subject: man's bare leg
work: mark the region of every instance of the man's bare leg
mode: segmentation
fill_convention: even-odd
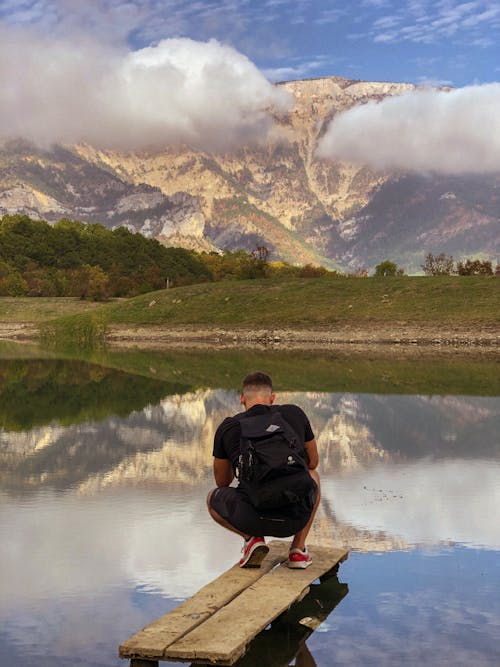
[[[212,489],[209,493],[207,497],[207,505],[210,516],[220,525],[230,531],[242,537],[247,541],[251,536],[240,531],[223,518],[211,507],[210,503],[210,499],[215,489]]]
[[[307,536],[310,530],[317,510],[320,502],[321,494],[321,490],[319,476],[316,470],[308,470],[318,487],[318,495],[309,520],[302,530],[295,534],[290,549],[296,548],[304,551]]]

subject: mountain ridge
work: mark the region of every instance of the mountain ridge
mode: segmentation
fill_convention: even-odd
[[[414,84],[358,81],[337,77],[324,77],[276,83],[286,89],[294,99],[293,109],[277,118],[270,141],[221,154],[210,154],[184,147],[152,148],[126,153],[82,145],[44,150],[13,143],[0,150],[0,213],[22,212],[52,220],[68,216],[113,227],[120,224],[170,245],[182,245],[200,250],[253,249],[257,243],[269,247],[272,258],[301,263],[321,263],[351,271],[363,266],[370,269],[387,257],[416,273],[426,252],[446,252],[459,258],[472,255],[495,260],[500,252],[500,175],[451,177],[371,170],[364,166],[328,161],[316,157],[316,146],[333,116],[354,106],[415,90]]]

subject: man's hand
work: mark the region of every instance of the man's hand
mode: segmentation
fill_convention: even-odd
[[[319,459],[317,447],[317,444],[315,440],[312,440],[305,443],[304,447],[306,452],[308,468],[313,471],[318,465]]]
[[[214,476],[217,487],[222,487],[229,486],[233,480],[234,476],[230,460],[228,459],[221,459],[214,456]]]

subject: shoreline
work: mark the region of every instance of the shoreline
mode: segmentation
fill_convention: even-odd
[[[390,324],[364,323],[357,325],[334,325],[322,328],[309,329],[285,327],[267,328],[237,328],[153,325],[149,326],[108,325],[103,343],[111,347],[140,347],[146,349],[175,347],[194,348],[240,348],[311,349],[345,349],[365,351],[378,350],[392,352],[413,350],[441,352],[446,350],[484,352],[496,354],[500,352],[500,327],[493,324],[459,325],[424,323],[395,322]],[[39,326],[29,322],[1,322],[0,327],[0,340],[38,342],[40,338]]]

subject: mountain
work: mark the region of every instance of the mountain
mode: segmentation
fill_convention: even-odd
[[[371,268],[388,257],[410,272],[417,271],[427,252],[452,254],[457,258],[474,255],[495,260],[500,253],[500,175],[476,176],[445,176],[373,171],[365,167],[319,159],[314,155],[317,143],[334,115],[353,106],[412,90],[411,84],[363,82],[331,77],[280,84],[295,98],[294,108],[286,115],[277,117],[273,138],[265,144],[248,146],[226,154],[209,154],[187,148],[154,148],[132,153],[99,150],[87,145],[40,150],[21,141],[8,143],[0,152],[0,213],[21,212],[53,221],[65,216],[112,226],[124,225],[169,245],[182,245],[202,250],[253,248],[262,243],[272,251],[271,257],[300,263],[319,262],[349,270],[361,267]]]

